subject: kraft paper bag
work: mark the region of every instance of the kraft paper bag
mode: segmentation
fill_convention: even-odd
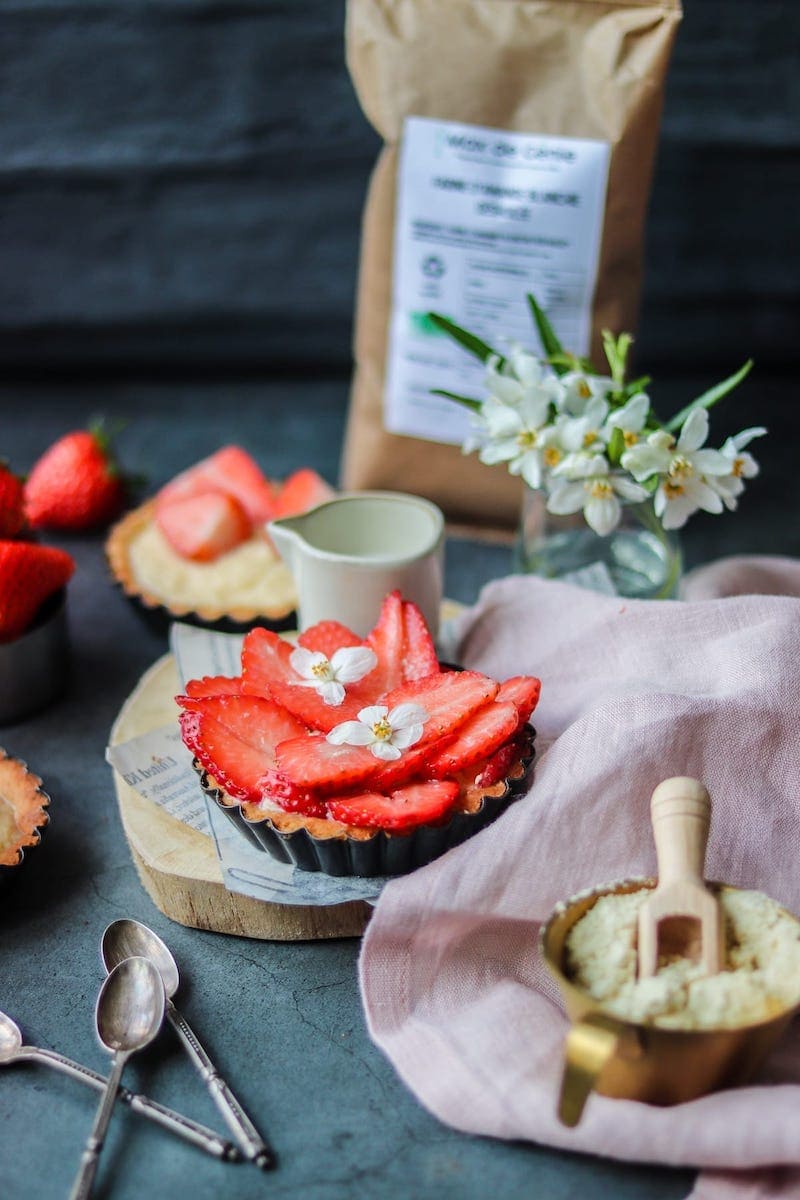
[[[556,327],[576,295],[582,308],[561,340],[573,352],[590,352],[597,367],[601,366],[600,331],[635,328],[640,288],[643,234],[669,56],[682,12],[679,0],[348,0],[346,36],[348,66],[364,112],[385,141],[370,182],[364,215],[355,332],[355,369],[342,464],[342,483],[349,489],[382,488],[417,492],[439,503],[451,520],[500,526],[517,522],[521,481],[461,453],[459,432],[467,418],[456,403],[439,399],[434,431],[427,430],[424,393],[441,384],[427,378],[426,354],[442,357],[432,338],[404,342],[405,358],[392,348],[391,328],[404,329],[395,296],[405,270],[419,271],[419,304],[410,317],[424,335],[425,309],[442,312],[471,329],[487,321],[496,338],[521,331],[526,291],[534,291]],[[414,377],[411,428],[422,411],[422,434],[387,432],[385,386],[394,358]],[[435,220],[426,227],[424,194],[412,215],[395,223],[399,165],[413,194],[418,142],[429,139],[429,174],[421,176],[438,206]],[[570,261],[553,259],[568,242],[548,234],[548,221],[584,221],[597,208],[577,276]],[[585,192],[559,187],[558,170],[573,149],[595,160]],[[458,270],[467,299],[466,315],[440,303]],[[514,160],[502,186],[492,186],[498,155]],[[414,218],[410,260],[394,244]],[[467,227],[450,211],[476,213],[483,226]],[[443,144],[459,147],[448,164],[438,157]],[[532,323],[527,321],[524,335],[530,347],[538,348]]]

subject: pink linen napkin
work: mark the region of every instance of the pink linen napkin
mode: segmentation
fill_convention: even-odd
[[[686,774],[705,780],[714,801],[707,874],[736,885],[765,891],[799,913],[798,833],[800,829],[800,599],[795,595],[749,595],[696,602],[642,602],[609,597],[530,577],[510,577],[488,586],[461,626],[461,662],[501,679],[524,671],[542,677],[542,698],[534,716],[539,754],[532,790],[488,829],[428,867],[385,887],[366,935],[359,967],[369,1032],[418,1099],[443,1122],[471,1133],[533,1141],[614,1158],[710,1168],[699,1176],[694,1200],[800,1196],[800,1084],[800,1033],[796,1023],[753,1084],[666,1109],[593,1095],[576,1130],[562,1127],[555,1113],[566,1019],[537,951],[537,931],[556,902],[582,889],[626,876],[656,873],[648,804],[652,790],[663,777]],[[688,592],[710,597],[745,576],[752,593],[769,573],[768,588],[800,591],[798,563],[775,559],[730,561],[694,574]]]

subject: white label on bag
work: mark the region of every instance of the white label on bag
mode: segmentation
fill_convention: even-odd
[[[483,399],[484,366],[431,324],[427,313],[438,311],[503,353],[511,340],[537,352],[541,349],[525,296],[530,292],[545,309],[564,347],[577,354],[588,353],[591,330],[591,307],[598,265],[609,157],[609,144],[600,141],[517,133],[411,116],[405,123],[399,163],[395,233],[392,310],[385,396],[385,424],[388,431],[448,443],[460,443],[469,433],[469,415],[464,407],[430,393],[435,388]]]

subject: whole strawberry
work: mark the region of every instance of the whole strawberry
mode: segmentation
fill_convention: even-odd
[[[116,516],[123,505],[125,496],[124,481],[110,453],[108,437],[98,425],[87,430],[69,433],[54,443],[34,465],[25,485],[25,512],[30,525],[35,528],[49,528],[70,531],[81,531],[106,524]]]
[[[22,528],[25,520],[24,507],[24,492],[22,480],[12,473],[6,464],[0,462],[0,538],[11,538],[16,536]]]
[[[44,601],[68,582],[75,568],[74,559],[63,550],[28,542],[0,540],[0,641],[7,641],[18,637],[30,627]]]

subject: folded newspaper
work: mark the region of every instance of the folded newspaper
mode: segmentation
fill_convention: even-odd
[[[183,745],[177,721],[106,749],[106,760],[136,792],[188,826],[212,838],[220,864],[223,881],[227,890],[267,901],[293,905],[332,905],[353,900],[375,900],[386,880],[378,878],[334,877],[315,872],[306,872],[274,859],[268,852],[254,848],[229,819],[201,790],[189,750]],[[212,675],[239,675],[242,636],[216,633],[182,624],[173,624],[169,641],[182,685],[189,679]]]

